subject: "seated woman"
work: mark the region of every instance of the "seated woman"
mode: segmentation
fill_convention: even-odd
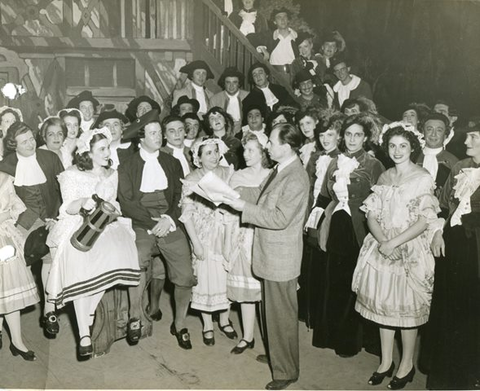
[[[41,140],[44,144],[39,148],[51,151],[58,155],[65,169],[71,166],[73,161],[73,155],[68,148],[64,146],[64,140],[67,138],[68,130],[63,120],[59,117],[47,117],[40,127],[40,134]]]
[[[4,139],[5,154],[4,158],[0,163],[0,171],[15,177],[14,184],[16,193],[27,207],[18,217],[16,226],[22,233],[24,237],[28,237],[32,232],[39,230],[50,230],[54,225],[61,202],[61,197],[57,177],[64,169],[62,164],[57,154],[41,149],[36,149],[36,139],[32,129],[22,122],[16,122],[9,127]],[[41,322],[47,336],[53,336],[58,333],[60,328],[53,303],[49,303],[45,295],[43,315]],[[42,263],[41,276],[43,287],[46,287],[52,260],[50,253],[42,257]]]
[[[362,210],[367,212],[367,221],[370,231],[363,243],[353,277],[352,288],[357,295],[355,309],[366,319],[374,322],[380,326],[381,356],[381,363],[368,382],[371,386],[380,384],[386,376],[391,377],[395,367],[393,360],[394,337],[397,330],[401,330],[402,356],[396,375],[387,387],[394,390],[404,388],[407,383],[412,381],[415,373],[413,358],[417,336],[418,327],[428,322],[434,275],[434,259],[429,247],[435,229],[443,223],[436,217],[439,210],[438,200],[434,196],[434,181],[427,171],[418,166],[414,162],[421,149],[420,145],[423,141],[420,134],[414,130],[413,126],[397,122],[384,127],[382,146],[396,165],[382,174],[373,189],[373,193],[363,203]]]
[[[228,338],[233,339],[238,337],[229,319],[230,303],[227,296],[227,273],[224,267],[224,246],[225,224],[224,211],[209,201],[192,192],[191,188],[202,179],[205,174],[212,172],[224,181],[228,183],[233,173],[233,167],[224,167],[219,164],[228,149],[224,142],[218,138],[208,137],[195,143],[192,147],[193,161],[197,169],[187,176],[184,182],[182,194],[182,215],[180,219],[184,224],[191,242],[193,267],[199,283],[192,288],[192,295],[191,308],[201,311],[203,322],[203,341],[205,345],[211,346],[215,344],[212,313],[220,310],[219,321],[219,328]]]
[[[112,204],[118,211],[119,207],[117,201],[118,173],[111,168],[109,144],[112,138],[108,128],[86,130],[80,138],[77,153],[77,164],[60,174],[58,178],[60,185],[63,203],[60,209],[59,220],[49,234],[47,243],[54,251],[54,258],[46,289],[49,301],[60,307],[73,300],[78,327],[79,337],[78,352],[80,356],[90,356],[93,352],[89,326],[93,326],[95,310],[106,289],[118,284],[127,285],[139,285],[140,273],[134,232],[129,219],[119,218],[107,226],[89,251],[80,251],[71,244],[71,237],[83,223],[82,212],[94,209],[96,204],[91,196],[95,195]]]
[[[238,214],[234,214],[231,220],[227,225],[225,247],[227,278],[227,297],[231,301],[240,303],[243,329],[243,337],[237,345],[230,352],[234,354],[241,354],[246,348],[254,348],[255,303],[261,301],[261,290],[260,281],[252,275],[252,255],[254,228],[247,224],[242,224]],[[235,172],[230,181],[230,186],[240,193],[242,199],[249,202],[255,203],[260,195],[260,185],[270,173],[271,162],[265,149],[268,141],[267,136],[260,132],[253,131],[246,134],[242,140],[247,168]]]
[[[226,111],[219,107],[213,107],[204,115],[205,129],[207,134],[221,139],[227,146],[228,150],[225,154],[225,158],[228,164],[232,164],[235,169],[242,168],[245,166],[243,158],[243,148],[241,142],[233,135],[233,119]]]
[[[2,339],[3,317],[6,321],[10,332],[10,351],[15,356],[20,355],[24,360],[31,361],[36,360],[35,353],[26,347],[22,338],[20,310],[39,302],[39,295],[31,271],[27,268],[23,254],[25,238],[15,226],[17,218],[26,208],[20,198],[16,195],[13,184],[13,177],[1,172],[0,177],[0,349],[2,345]]]
[[[304,166],[306,168],[312,155],[316,151],[317,147],[316,148],[317,143],[315,139],[315,129],[319,122],[319,113],[314,109],[308,109],[297,112],[295,116],[295,122],[297,126],[301,131],[305,139],[303,145],[300,149],[300,158]]]
[[[75,151],[77,147],[77,141],[82,131],[81,128],[81,122],[82,116],[80,111],[74,108],[69,109],[64,109],[58,112],[58,116],[62,119],[65,124],[67,128],[67,135],[65,139],[62,147],[64,148],[73,156]]]

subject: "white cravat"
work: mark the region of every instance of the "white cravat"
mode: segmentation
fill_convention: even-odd
[[[17,153],[18,162],[16,167],[14,183],[15,186],[32,186],[42,184],[47,182],[47,179],[36,158],[36,153],[28,157],[25,157]]]
[[[300,158],[302,162],[304,167],[306,167],[308,163],[312,153],[314,152],[316,148],[316,144],[314,140],[313,142],[308,142],[303,145],[300,149]]]
[[[227,113],[231,115],[234,121],[236,122],[241,120],[240,108],[239,97],[238,99],[239,92],[232,96],[227,93],[226,94],[226,95],[228,99],[227,109]]]
[[[189,148],[191,148],[191,147],[195,141],[197,139],[185,139],[184,141],[184,145]]]
[[[245,35],[247,35],[251,33],[255,33],[255,28],[254,24],[256,20],[257,15],[257,11],[247,12],[246,13],[243,9],[239,12],[239,16],[242,18],[242,22],[239,28],[241,32]]]
[[[348,84],[344,85],[339,81],[334,85],[333,90],[338,93],[338,98],[340,106],[342,106],[342,105],[345,100],[349,98],[350,94],[351,91],[357,88],[360,83],[361,79],[357,76],[352,74],[353,75],[350,75],[352,78]]]
[[[206,95],[205,92],[204,87],[197,86],[196,84],[192,82],[191,84],[194,89],[196,93],[196,100],[198,100],[199,104],[199,113],[205,114],[208,110],[206,99]]]
[[[269,88],[268,86],[264,88],[260,88],[260,89],[264,95],[266,101],[266,105],[269,106],[270,109],[273,109],[273,106],[280,101],[278,99]]]
[[[184,176],[185,178],[190,172],[190,168],[187,160],[184,153],[184,148],[178,148],[168,143],[167,142],[167,146],[173,150],[173,155],[176,159],[180,161],[182,168]]]
[[[275,65],[282,65],[291,64],[295,58],[295,54],[292,47],[292,43],[297,37],[297,33],[293,30],[290,29],[290,33],[285,37],[278,33],[278,29],[273,34],[274,40],[279,39],[279,41],[275,48],[272,51],[270,55],[270,64]]]
[[[425,147],[423,150],[424,155],[423,168],[425,168],[432,176],[435,181],[437,175],[438,169],[438,163],[437,156],[443,149],[442,147],[433,149],[431,148]]]
[[[150,193],[156,190],[165,190],[168,186],[168,180],[165,173],[163,169],[158,161],[159,151],[152,153],[148,152],[140,146],[140,155],[145,162],[142,175],[142,179],[141,183],[140,190],[145,193]]]

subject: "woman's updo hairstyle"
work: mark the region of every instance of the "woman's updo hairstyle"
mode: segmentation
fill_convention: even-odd
[[[243,137],[241,141],[243,147],[245,147],[248,142],[251,141],[256,141],[256,143],[258,147],[262,154],[261,164],[263,168],[270,168],[274,165],[270,158],[267,152],[266,148],[263,147],[260,143],[258,138],[255,134],[251,132],[247,132]]]
[[[42,124],[40,128],[40,133],[41,141],[46,144],[46,135],[49,127],[52,126],[58,126],[61,128],[64,139],[67,137],[68,131],[66,125],[63,120],[59,117],[50,117],[45,120]]]
[[[94,145],[99,141],[108,138],[101,133],[97,134],[93,135],[89,143],[90,151],[87,151],[80,154],[76,154],[76,162],[77,168],[81,171],[87,171],[93,169],[93,162],[90,156],[90,152],[92,151]],[[108,164],[105,168],[110,168],[112,164],[112,160],[110,158]]]

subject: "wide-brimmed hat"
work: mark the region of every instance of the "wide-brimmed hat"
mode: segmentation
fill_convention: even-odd
[[[67,108],[75,108],[79,109],[79,107],[80,103],[84,101],[88,101],[92,102],[95,110],[98,105],[99,105],[99,101],[95,98],[93,96],[91,91],[85,90],[70,100],[67,105]]]
[[[239,79],[239,83],[240,87],[243,87],[244,83],[244,75],[235,67],[227,67],[221,75],[219,79],[217,84],[223,89],[225,89],[225,79],[228,77],[236,77]]]
[[[188,96],[184,95],[182,95],[177,101],[176,107],[177,105],[178,109],[182,104],[188,104],[192,105],[195,113],[197,113],[200,107],[200,105],[199,101],[193,98],[189,98]]]
[[[310,80],[314,81],[314,77],[308,70],[304,69],[303,69],[296,73],[294,80],[294,87],[297,88],[298,88],[299,84],[305,81]]]
[[[298,31],[297,37],[295,41],[297,45],[299,45],[303,42],[308,39],[310,39],[313,41],[314,36],[308,32],[300,31],[299,33]]]
[[[129,122],[128,118],[126,116],[119,112],[115,109],[111,110],[105,111],[103,111],[98,117],[93,126],[93,128],[99,128],[101,123],[106,120],[109,119],[118,119],[125,124]]]
[[[153,109],[142,116],[131,122],[131,123],[124,131],[122,138],[122,140],[126,140],[136,138],[144,138],[144,133],[143,128],[150,123],[155,122],[159,122],[160,124],[159,112],[157,109]]]
[[[206,70],[207,74],[207,79],[211,79],[215,78],[210,68],[204,61],[200,60],[196,60],[187,64],[181,68],[180,67],[180,72],[187,74],[190,79],[193,77],[193,72],[197,69],[202,69]]]
[[[285,7],[279,7],[281,8],[276,8],[271,12],[270,19],[272,21],[274,21],[276,16],[281,13],[286,13],[289,19],[291,18],[292,12],[288,9]]]
[[[146,95],[142,95],[142,96],[137,97],[130,101],[125,112],[126,117],[131,121],[133,121],[138,118],[136,114],[137,110],[137,109],[140,103],[145,102],[149,103],[151,105],[152,109],[157,109],[159,113],[161,113],[161,109],[159,104],[154,100]]]

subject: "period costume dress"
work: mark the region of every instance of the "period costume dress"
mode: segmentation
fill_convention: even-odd
[[[367,233],[365,216],[359,209],[384,170],[383,165],[376,159],[362,149],[352,154],[341,154],[330,163],[322,189],[321,194],[332,199],[325,210],[325,218],[322,222],[320,244],[322,249],[326,249],[327,257],[327,265],[326,290],[323,316],[320,320],[322,335],[317,341],[317,346],[334,349],[337,354],[343,356],[351,356],[357,354],[361,349],[363,344],[368,349],[369,339],[364,337],[368,326],[362,324],[360,315],[354,310],[356,296],[351,290],[352,278],[360,248]]]
[[[445,242],[445,258],[437,258],[435,266],[435,280],[429,325],[431,351],[429,356],[431,360],[427,382],[427,389],[473,389],[475,381],[480,380],[480,258],[479,254],[480,232],[480,167],[471,157],[457,163],[452,169],[451,173],[444,186],[440,199],[441,207],[449,210],[449,217],[443,234]]]
[[[223,251],[225,228],[225,220],[223,211],[212,203],[192,192],[191,188],[202,178],[205,173],[203,169],[197,169],[185,179],[182,193],[182,214],[179,220],[185,222],[191,219],[204,251],[204,260],[199,260],[193,251],[192,255],[193,269],[198,281],[197,285],[192,288],[192,296],[191,307],[200,311],[211,312],[228,309],[230,304],[227,295],[227,273],[224,267],[224,258]],[[215,174],[228,183],[233,173],[233,168],[220,166],[213,170]]]
[[[306,169],[310,179],[309,216],[306,226],[306,231],[304,237],[304,244],[301,273],[299,280],[300,289],[298,290],[299,312],[299,319],[304,320],[308,328],[315,328],[316,319],[323,313],[323,304],[325,299],[326,275],[326,253],[320,249],[319,242],[319,232],[324,210],[328,204],[329,198],[325,205],[320,196],[320,191],[324,181],[327,169],[333,158],[337,157],[340,151],[336,148],[328,153],[324,151],[319,151],[313,152],[308,162]],[[313,337],[315,340],[315,332]]]
[[[18,217],[26,208],[20,198],[16,195],[13,184],[13,177],[4,173],[0,173],[0,213],[9,212],[11,217],[0,223],[0,249],[8,245],[15,247],[15,255],[8,259],[0,260],[0,314],[7,314],[25,308],[40,301],[36,285],[31,272],[26,266],[23,253],[25,238],[15,226],[15,223]]]
[[[367,235],[362,246],[353,278],[352,289],[357,295],[355,309],[365,318],[385,326],[405,328],[418,327],[428,321],[434,278],[434,259],[429,246],[433,236],[433,229],[443,225],[436,215],[440,211],[438,201],[433,194],[435,185],[432,177],[426,170],[416,171],[412,173],[400,183],[393,183],[392,168],[381,175],[377,184],[372,189],[373,193],[364,201],[363,211],[375,213],[379,224],[388,240],[397,236],[416,223],[419,217],[424,217],[429,227],[420,235],[398,247],[393,253],[394,259],[384,257],[378,250],[379,244],[372,234]]]
[[[135,244],[135,234],[131,226],[131,220],[120,217],[115,221],[107,226],[91,249],[85,252],[77,250],[70,242],[72,235],[83,223],[83,217],[79,214],[67,214],[67,208],[71,202],[83,197],[90,197],[95,193],[102,199],[111,203],[120,211],[119,205],[116,200],[118,183],[118,171],[110,170],[108,176],[101,177],[91,172],[78,170],[77,166],[73,166],[58,176],[63,200],[60,210],[58,221],[48,236],[47,243],[51,248],[55,249],[53,262],[46,289],[50,300],[56,303],[58,307],[64,306],[67,302],[103,291],[118,284],[125,285],[138,285],[140,276],[137,252]]]
[[[232,224],[231,238],[232,248],[230,256],[226,261],[225,267],[228,272],[227,277],[227,296],[231,301],[240,302],[253,302],[261,300],[261,285],[259,280],[252,275],[252,251],[253,245],[254,227],[250,225],[241,223],[239,214],[233,214],[229,223]],[[234,173],[230,182],[230,186],[240,194],[241,199],[254,204],[256,203],[260,194],[259,187],[264,178],[253,178],[244,174],[242,170]]]

